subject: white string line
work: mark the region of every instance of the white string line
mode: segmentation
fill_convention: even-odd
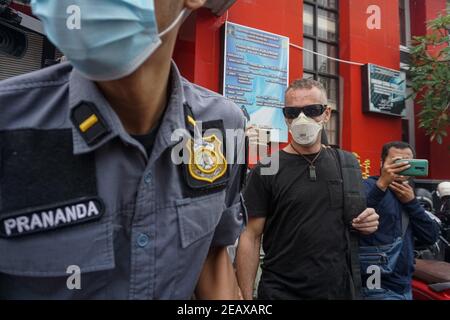
[[[290,43],[290,46],[319,56],[332,60],[348,64],[360,66],[364,66],[366,64],[344,60],[332,57],[313,51],[300,46],[292,43]],[[229,18],[229,10],[227,10],[226,13],[225,22],[228,22]]]
[[[365,64],[340,59],[328,56],[327,55],[316,52],[302,47],[301,46],[290,43],[290,46],[319,56],[332,60],[348,64],[360,66],[364,66]]]

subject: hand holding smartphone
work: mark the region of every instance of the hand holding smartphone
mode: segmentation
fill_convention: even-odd
[[[428,160],[422,159],[399,159],[394,162],[397,163],[404,162],[409,163],[411,167],[403,171],[398,173],[399,175],[408,176],[423,177],[428,176],[429,169]]]

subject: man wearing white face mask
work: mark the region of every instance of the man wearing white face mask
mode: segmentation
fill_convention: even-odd
[[[322,145],[321,134],[325,123],[329,120],[331,111],[327,104],[326,90],[319,82],[312,80],[297,80],[286,91],[284,114],[292,137],[291,143],[283,150],[279,152],[279,171],[271,176],[261,174],[261,165],[257,166],[249,176],[244,195],[249,217],[248,227],[240,238],[237,254],[237,269],[238,281],[245,298],[251,298],[256,271],[258,263],[261,237],[263,235],[264,258],[258,292],[258,299],[351,299],[356,297],[352,276],[352,265],[348,262],[350,253],[349,248],[348,231],[350,223],[353,230],[363,234],[370,234],[377,230],[378,216],[373,209],[358,209],[350,220],[344,212],[344,191],[340,165],[336,151]]]
[[[210,160],[204,163],[173,163],[172,152],[180,141],[172,139],[172,133],[178,129],[191,132],[207,129],[223,133],[228,129],[243,129],[245,121],[240,109],[222,96],[192,84],[182,77],[171,58],[181,24],[190,12],[203,6],[206,0],[32,0],[33,13],[42,21],[47,36],[67,57],[67,62],[0,83],[0,299],[189,299],[194,295],[200,299],[235,299],[240,295],[226,247],[235,243],[243,227],[245,219],[240,196],[241,168],[237,163],[217,163],[226,151],[220,148],[226,140],[209,142],[209,149],[196,147],[192,139],[185,143],[194,158]],[[244,141],[235,144],[234,154],[240,154]]]

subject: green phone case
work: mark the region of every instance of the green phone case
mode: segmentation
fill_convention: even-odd
[[[395,163],[404,162],[408,162],[411,166],[411,167],[399,173],[400,175],[421,177],[428,176],[429,167],[428,164],[428,160],[422,159],[400,159],[396,161],[395,162]]]

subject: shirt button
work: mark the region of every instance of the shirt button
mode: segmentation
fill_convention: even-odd
[[[149,242],[149,236],[145,234],[141,233],[138,237],[137,239],[137,243],[139,247],[143,248],[147,246]]]
[[[145,175],[144,180],[145,184],[147,184],[147,185],[151,183],[152,179],[152,177],[151,173],[149,173]]]

